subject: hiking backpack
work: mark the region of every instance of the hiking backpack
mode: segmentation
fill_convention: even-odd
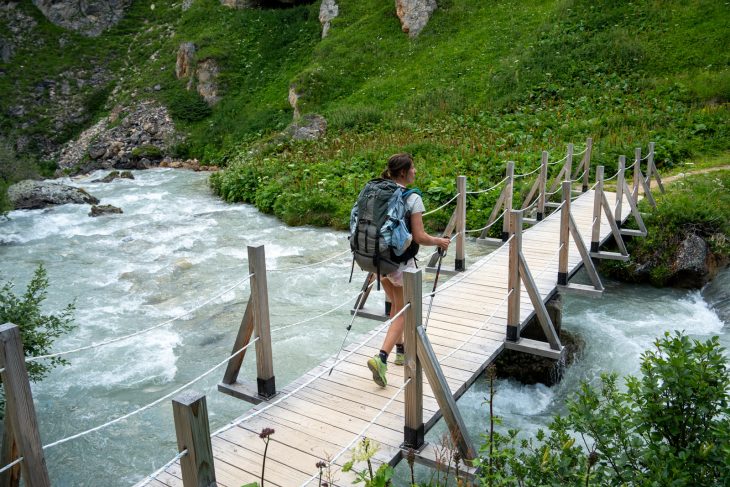
[[[363,271],[376,273],[379,278],[398,269],[400,263],[407,261],[415,256],[419,247],[412,239],[410,231],[410,215],[406,208],[405,201],[410,194],[419,190],[406,190],[391,180],[378,178],[369,181],[360,193],[351,211],[350,226],[350,247],[353,253],[353,259]]]

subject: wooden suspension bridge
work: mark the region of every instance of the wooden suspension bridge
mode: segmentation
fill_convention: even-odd
[[[388,321],[280,390],[276,389],[271,346],[264,247],[249,247],[251,295],[219,390],[255,404],[245,415],[210,435],[205,397],[185,393],[173,400],[173,411],[180,454],[174,461],[139,484],[157,487],[215,485],[237,487],[260,479],[266,446],[265,483],[279,486],[318,485],[318,461],[329,461],[338,485],[353,485],[354,475],[340,470],[349,457],[348,451],[363,435],[375,439],[381,446],[373,461],[396,465],[408,447],[417,450],[417,461],[433,466],[437,452],[424,441],[425,433],[443,416],[456,446],[466,460],[476,457],[475,450],[455,402],[504,348],[561,360],[565,350],[544,305],[558,293],[575,292],[599,297],[604,290],[592,259],[628,259],[622,236],[646,236],[646,230],[637,207],[641,192],[653,204],[649,182],[654,177],[663,191],[653,160],[653,144],[643,160],[639,148],[635,154],[633,186],[629,186],[624,157],[620,158],[615,192],[604,191],[603,166],[595,168],[596,183],[588,189],[591,139],[577,168],[572,168],[573,148],[569,145],[564,165],[550,188],[546,152],[536,181],[524,202],[513,209],[514,164],[508,164],[504,187],[480,239],[487,242],[486,229],[504,214],[501,246],[466,269],[464,254],[466,177],[457,179],[457,205],[445,233],[456,235],[455,275],[434,293],[423,296],[421,270],[404,273],[406,365],[389,367],[387,388],[375,386],[364,363],[379,350]],[[0,474],[0,481],[22,475],[27,485],[49,486],[24,364],[15,325],[0,326],[0,359],[7,398],[6,431],[3,441],[2,466],[20,455],[24,461]],[[253,383],[238,378],[246,348],[254,345],[258,379]],[[352,313],[385,321],[386,317],[364,307],[372,282],[368,275]],[[531,319],[539,322],[543,340],[522,338],[520,333]],[[590,285],[569,282],[578,270],[585,269]],[[276,432],[266,444],[258,437],[264,428],[273,428]],[[618,253],[600,250],[609,239],[615,243]],[[630,217],[636,222],[637,231],[620,227]],[[560,202],[550,202],[550,193],[561,192]],[[640,163],[647,158],[647,174],[642,173]],[[536,214],[534,220],[524,217],[529,212]]]

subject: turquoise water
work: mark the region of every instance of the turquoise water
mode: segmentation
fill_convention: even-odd
[[[347,254],[313,267],[300,268],[348,251],[345,233],[306,227],[289,228],[249,206],[225,204],[210,194],[204,173],[160,169],[135,172],[136,179],[105,184],[88,182],[104,173],[69,182],[86,189],[106,203],[123,208],[124,214],[90,219],[87,205],[67,205],[47,209],[11,213],[8,221],[0,222],[0,280],[14,280],[20,293],[39,262],[46,266],[51,284],[46,310],[59,309],[75,299],[77,329],[56,341],[55,351],[67,350],[128,334],[170,320],[214,297],[213,301],[191,314],[145,334],[113,344],[68,355],[71,365],[55,369],[43,382],[32,385],[44,445],[100,425],[146,405],[184,385],[229,355],[248,297],[246,245],[266,245],[272,328],[281,327],[325,312],[355,297],[361,285],[361,273],[349,284],[350,261]],[[496,406],[505,423],[529,432],[544,424],[581,380],[594,380],[604,369],[635,374],[641,352],[664,330],[680,327],[699,337],[718,333],[726,346],[730,344],[727,327],[701,293],[608,284],[605,297],[597,301],[568,296],[564,304],[564,326],[585,336],[588,345],[582,359],[566,371],[564,382],[553,388],[499,381]],[[102,471],[105,486],[133,485],[174,456],[177,451],[169,399],[158,405],[111,426],[46,450],[49,473],[55,486],[97,486]],[[337,351],[350,318],[348,305],[331,314],[272,334],[277,385],[283,386]],[[216,391],[223,372],[220,368],[190,387],[206,395],[212,431],[241,415],[250,405]],[[485,427],[485,384],[480,380],[458,402],[476,440]],[[358,319],[347,341],[354,341],[375,326],[374,322]],[[710,302],[726,303],[725,285],[706,293]],[[488,250],[469,243],[467,263]],[[254,361],[245,359],[242,377],[255,378]],[[374,306],[382,306],[382,293],[373,294]],[[440,435],[439,428],[428,436],[432,442]],[[228,292],[224,290],[240,281],[244,283]]]

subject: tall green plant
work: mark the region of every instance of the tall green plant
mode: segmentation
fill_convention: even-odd
[[[76,306],[72,302],[56,313],[46,314],[42,312],[42,303],[46,298],[49,284],[45,268],[39,264],[24,293],[20,297],[13,293],[14,284],[8,280],[0,288],[0,324],[13,323],[19,327],[26,357],[32,357],[48,354],[55,340],[62,335],[69,332],[76,326],[73,322],[73,314]],[[31,381],[41,381],[55,366],[68,364],[66,360],[61,357],[53,357],[42,362],[36,361],[27,363],[27,368]],[[1,404],[4,410],[4,392]]]

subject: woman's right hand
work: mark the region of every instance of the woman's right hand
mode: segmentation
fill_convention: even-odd
[[[443,251],[446,252],[451,242],[449,238],[448,238],[442,237],[444,238],[435,238],[436,242],[435,243],[438,248]]]

